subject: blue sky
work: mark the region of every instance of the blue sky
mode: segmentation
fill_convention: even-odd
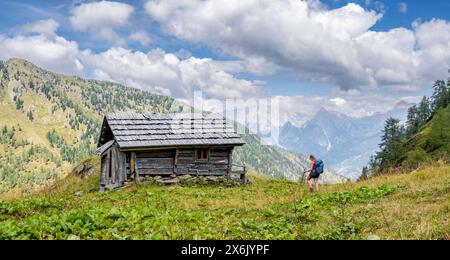
[[[50,70],[92,78],[106,79],[180,98],[188,98],[194,88],[201,88],[209,97],[246,97],[266,95],[277,96],[286,103],[285,110],[316,111],[308,107],[324,107],[354,116],[363,116],[393,108],[398,101],[416,101],[419,96],[430,93],[430,83],[438,77],[447,77],[445,67],[450,67],[450,59],[446,53],[445,37],[450,34],[450,2],[438,0],[425,1],[327,0],[313,0],[305,4],[294,0],[276,3],[268,1],[266,5],[251,1],[242,6],[237,1],[197,2],[193,1],[181,6],[178,1],[166,2],[137,0],[131,1],[105,1],[100,9],[97,1],[32,1],[0,0],[0,59],[16,56],[27,59]],[[433,36],[441,40],[440,45],[429,43]],[[26,47],[28,43],[37,46],[36,53]],[[321,31],[308,29],[318,25],[326,27]],[[129,62],[146,63],[142,68]],[[301,98],[304,107],[295,108]],[[306,8],[310,13],[298,16]],[[205,14],[207,10],[217,10],[212,14]],[[48,49],[48,54],[37,53]],[[36,25],[37,21],[48,21]],[[385,47],[386,53],[379,53]],[[437,49],[443,55],[436,55]],[[345,102],[329,101],[337,99]]]

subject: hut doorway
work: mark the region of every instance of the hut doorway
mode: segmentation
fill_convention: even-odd
[[[101,161],[101,176],[103,176],[105,180],[110,178],[110,163],[108,153],[107,153],[103,155],[102,154]]]

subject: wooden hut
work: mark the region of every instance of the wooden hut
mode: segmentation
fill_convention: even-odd
[[[130,179],[139,180],[143,177],[150,176],[172,176],[187,175],[226,176],[230,179],[233,175],[232,153],[234,147],[243,145],[244,142],[225,118],[211,115],[191,114],[152,114],[148,115],[136,113],[111,113],[104,116],[97,152],[101,157],[101,173],[100,184],[101,190],[121,187],[125,181]],[[245,178],[245,168],[239,172],[241,178]]]

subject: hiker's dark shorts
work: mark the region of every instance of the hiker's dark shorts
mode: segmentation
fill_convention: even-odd
[[[311,172],[308,176],[308,180],[313,179],[318,179],[320,175],[319,174],[315,172]]]

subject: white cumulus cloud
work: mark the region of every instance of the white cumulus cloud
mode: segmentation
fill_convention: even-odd
[[[96,74],[114,81],[119,82],[135,87],[176,97],[186,98],[191,97],[194,90],[202,90],[207,97],[217,98],[238,97],[256,95],[260,95],[263,91],[257,83],[251,81],[239,79],[217,67],[213,60],[191,57],[181,61],[175,54],[167,53],[161,49],[154,49],[146,53],[138,51],[133,51],[122,48],[112,48],[107,51],[95,54],[85,55],[84,60],[88,66],[96,69]]]
[[[367,10],[354,2],[337,9],[328,9],[316,1],[306,1],[288,0],[284,1],[258,0],[241,1],[237,0],[217,0],[161,1],[155,0],[146,2],[145,8],[150,17],[161,24],[163,31],[178,38],[195,43],[204,44],[214,49],[244,60],[258,60],[260,64],[266,64],[268,68],[286,70],[296,74],[301,79],[338,86],[342,89],[371,89],[379,87],[402,90],[415,90],[420,86],[436,79],[436,75],[445,76],[450,65],[448,55],[450,48],[448,41],[437,48],[429,43],[427,38],[434,37],[441,43],[450,35],[449,22],[440,20],[434,20],[416,24],[413,29],[397,28],[387,31],[372,31],[371,28],[382,18],[383,9],[379,0],[369,4],[380,12]],[[429,69],[421,70],[429,64],[438,65],[437,69],[431,75]]]
[[[130,40],[136,42],[140,43],[143,46],[148,46],[152,41],[151,37],[150,36],[147,32],[143,31],[137,31],[132,33],[131,33],[129,37]]]
[[[19,35],[12,37],[8,37],[0,34],[0,59],[5,60],[15,57],[29,60],[49,70],[56,72],[81,75],[83,67],[79,59],[80,52],[77,43],[73,41],[69,41],[62,37],[56,36],[48,37],[42,34],[36,35]]]
[[[118,2],[106,1],[99,1],[101,2],[84,3],[77,6],[71,10],[70,22],[75,31],[88,32],[95,38],[108,41],[109,42],[114,42],[118,44],[123,44],[124,40],[119,36],[115,30],[115,28],[127,25],[130,16],[134,11],[134,7],[128,4]]]
[[[59,23],[57,22],[53,19],[49,19],[45,20],[41,20],[34,22],[28,23],[20,27],[19,32],[26,34],[30,33],[34,33],[41,34],[48,36],[53,36],[57,33],[56,32],[59,27]]]
[[[335,103],[335,105],[339,107],[344,105],[348,102],[345,99],[337,97],[338,98],[330,99],[330,101]]]

